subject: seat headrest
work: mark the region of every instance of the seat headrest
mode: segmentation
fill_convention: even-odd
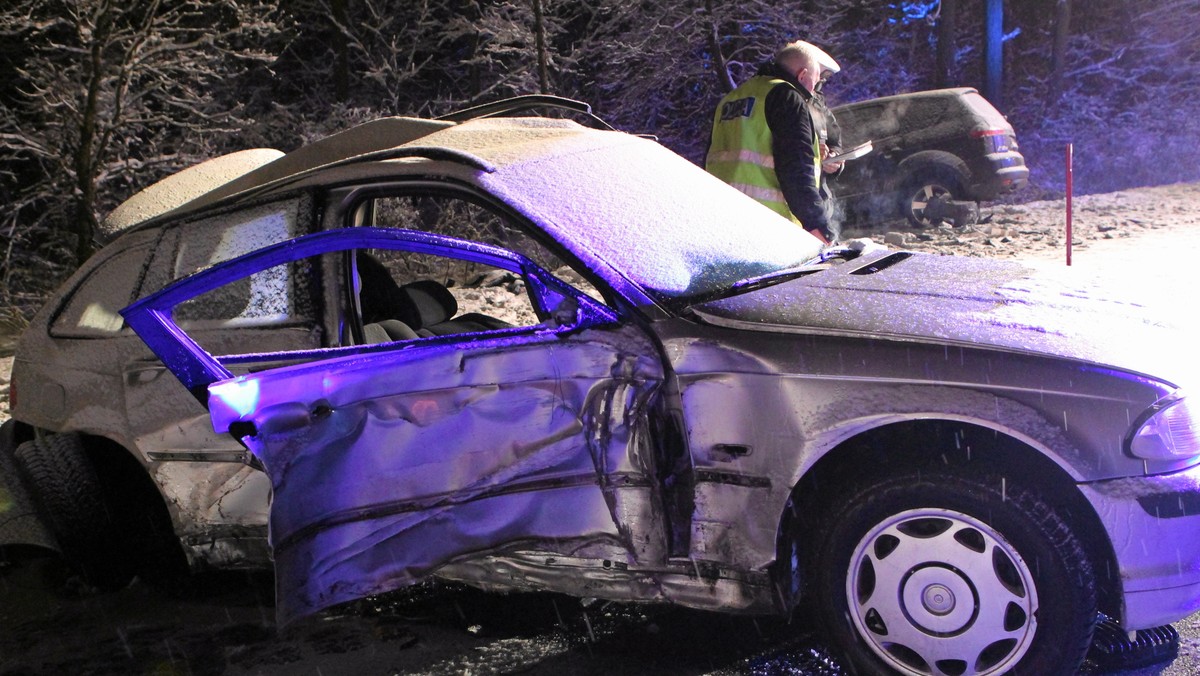
[[[420,318],[411,302],[393,279],[387,267],[377,259],[364,251],[358,251],[356,258],[356,265],[360,284],[359,295],[363,324],[378,322],[387,319],[397,319],[411,326],[417,326]]]
[[[457,301],[451,292],[444,285],[432,280],[421,280],[402,285],[401,291],[406,297],[419,316],[419,322],[416,328],[429,327],[446,321],[454,317],[458,310]]]

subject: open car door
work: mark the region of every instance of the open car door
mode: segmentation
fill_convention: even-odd
[[[660,359],[639,327],[618,322],[613,310],[575,290],[518,254],[494,247],[415,231],[355,228],[328,231],[269,246],[186,278],[122,310],[127,322],[208,410],[216,431],[237,437],[271,480],[270,539],[277,573],[277,607],[281,624],[332,605],[395,589],[419,580],[444,565],[516,551],[623,559],[630,565],[662,561],[665,537],[653,506],[655,462],[643,428],[650,403],[662,380]],[[276,355],[291,364],[235,377],[228,368],[240,360],[264,361],[264,354],[216,359],[203,350],[171,321],[172,308],[196,295],[277,266],[327,254],[370,247],[467,259],[522,276],[540,324]]]

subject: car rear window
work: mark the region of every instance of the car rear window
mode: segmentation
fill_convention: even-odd
[[[981,95],[976,92],[970,92],[963,95],[962,99],[971,111],[983,118],[988,128],[1002,129],[1009,128],[1009,123],[1000,112]]]
[[[214,219],[193,223],[185,228],[174,262],[174,275],[176,279],[225,261],[302,234],[296,226],[299,205],[295,201],[265,205]],[[278,267],[247,277],[181,304],[174,312],[181,326],[207,322],[219,322],[224,325],[266,324],[284,322],[296,315],[295,299],[308,294],[294,294],[297,279],[295,267]]]

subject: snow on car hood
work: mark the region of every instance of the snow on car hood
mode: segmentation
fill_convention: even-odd
[[[1196,382],[1196,368],[1190,348],[1198,338],[1188,310],[1168,307],[1162,293],[1142,293],[1064,268],[977,258],[886,251],[794,280],[692,308],[709,322],[768,331],[834,332],[995,347],[1068,358],[1143,374],[1185,386]]]

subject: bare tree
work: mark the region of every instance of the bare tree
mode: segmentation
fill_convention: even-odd
[[[1062,76],[1066,66],[1068,42],[1071,28],[1070,24],[1071,14],[1071,0],[1056,0],[1055,9],[1054,36],[1054,43],[1052,59],[1052,91],[1057,93],[1060,89]]]
[[[16,89],[9,104],[0,109],[0,160],[19,171],[6,177],[12,202],[0,218],[0,231],[8,232],[10,243],[19,229],[46,227],[63,229],[73,236],[75,258],[79,263],[89,255],[101,210],[113,204],[103,196],[126,194],[150,177],[200,159],[211,135],[235,133],[239,129],[238,106],[218,95],[247,64],[269,62],[270,56],[250,46],[276,29],[268,3],[243,0],[192,0],[121,2],[114,0],[15,0],[0,10],[0,34],[24,47],[11,72]]]
[[[787,14],[759,0],[742,3],[722,3],[703,0],[682,0],[670,3],[629,3],[618,0],[600,0],[581,53],[592,79],[584,84],[585,95],[610,122],[632,131],[651,132],[667,145],[697,161],[701,157],[711,121],[712,109],[721,96],[752,73],[757,65],[787,40],[785,25],[773,21]],[[751,39],[739,39],[741,29],[762,31]]]
[[[538,78],[541,93],[549,93],[549,57],[547,49],[546,28],[542,4],[542,0],[531,0],[533,4],[534,16],[534,30],[537,56]]]
[[[1067,142],[1075,144],[1075,188],[1081,192],[1099,192],[1200,178],[1200,149],[1193,140],[1200,137],[1200,52],[1196,48],[1195,26],[1200,24],[1200,4],[1192,0],[1146,0],[1134,4],[1119,0],[1097,0],[1071,13],[1069,38],[1062,44],[1061,75],[1055,76],[1055,35],[1061,28],[1032,0],[1013,2],[1012,8],[1026,11],[1020,23],[1031,28],[1036,17],[1043,27],[1013,42],[1009,87],[1012,105],[1007,111],[1021,139],[1021,149],[1032,169],[1031,180],[1041,186],[1063,186],[1062,148]]]
[[[958,17],[958,0],[941,0],[938,13],[937,48],[937,60],[936,83],[938,87],[945,87],[952,86],[954,70],[957,64],[956,48]]]
[[[465,80],[468,73],[478,86],[473,90],[459,90],[457,103],[474,103],[509,96],[539,92],[569,95],[575,91],[579,73],[575,44],[577,38],[566,27],[591,11],[587,6],[572,0],[523,0],[519,2],[480,2],[477,19],[459,18],[450,22],[446,29],[445,39],[455,44],[470,45],[470,51],[460,63],[446,65],[445,76],[449,81]]]
[[[455,14],[445,0],[300,0],[291,6],[301,25],[290,52],[281,58],[292,77],[283,86],[284,100],[298,104],[297,109],[280,111],[300,118],[321,117],[340,105],[343,109],[331,122],[336,126],[343,117],[356,115],[353,110],[366,109],[385,114],[414,112],[414,103],[434,96],[436,75],[441,62],[440,43],[444,36],[444,25]]]

